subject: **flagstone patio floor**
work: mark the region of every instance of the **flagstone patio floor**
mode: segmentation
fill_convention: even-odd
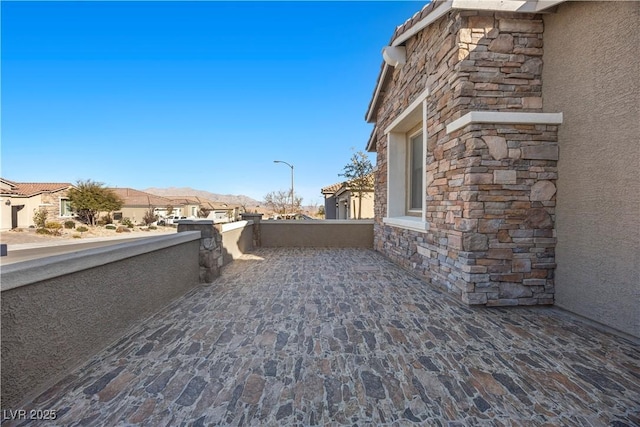
[[[374,251],[357,249],[312,249],[278,248],[260,249],[228,265],[214,284],[199,286],[152,317],[131,329],[125,336],[30,403],[27,408],[56,410],[56,420],[41,425],[102,426],[314,425],[543,426],[640,426],[640,348],[635,342],[598,330],[554,308],[469,308],[399,268]],[[38,425],[38,422],[11,422],[2,425]]]

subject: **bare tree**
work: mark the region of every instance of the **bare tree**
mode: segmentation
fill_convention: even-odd
[[[291,209],[291,195],[290,191],[283,191],[281,190],[268,193],[264,198],[264,202],[268,208],[279,214],[287,214],[287,208]],[[302,202],[302,198],[295,195],[294,199],[293,210],[299,210]]]

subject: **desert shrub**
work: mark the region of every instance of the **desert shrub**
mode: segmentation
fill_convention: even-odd
[[[88,231],[88,228],[84,226],[80,226],[76,228],[77,231],[81,233],[84,232]]]
[[[71,236],[75,239],[79,239],[81,238],[81,234],[74,234]]]
[[[147,226],[157,221],[158,219],[158,215],[156,215],[153,208],[149,208],[145,213],[143,217],[143,224]]]
[[[45,224],[45,228],[52,230],[58,230],[62,228],[63,227],[61,223],[50,221],[52,222],[46,222]]]
[[[111,230],[116,230],[117,227],[115,225],[111,224],[107,225],[106,224],[105,228]]]
[[[75,221],[69,220],[68,220],[64,222],[64,228],[67,229],[74,229],[76,226]]]
[[[33,220],[36,227],[41,229],[45,227],[46,221],[48,214],[46,210],[44,209],[39,209],[34,212]],[[40,233],[43,234],[45,233]]]
[[[116,230],[117,233],[127,232],[131,232],[127,225],[127,227],[120,225],[122,226],[118,226]]]
[[[50,235],[51,233],[51,231],[45,228],[38,228],[36,231],[37,234]]]
[[[134,225],[130,218],[126,217],[121,220],[121,224],[129,228],[133,228],[134,226]]]
[[[152,225],[153,226],[149,226],[148,229],[151,230],[157,230],[157,227]]]

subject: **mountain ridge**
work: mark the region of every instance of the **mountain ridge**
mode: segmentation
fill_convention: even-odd
[[[222,194],[214,193],[203,190],[199,190],[188,187],[176,187],[160,188],[152,187],[144,190],[145,192],[159,196],[167,197],[168,196],[195,196],[212,201],[245,206],[247,208],[258,206],[264,204],[248,196],[242,195]]]

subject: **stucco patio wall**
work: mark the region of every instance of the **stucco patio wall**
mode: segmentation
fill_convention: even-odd
[[[198,257],[200,232],[185,232],[45,258],[7,265],[2,268],[1,300],[2,388],[1,405],[3,409],[18,409],[18,404],[27,397],[33,397],[62,378],[71,370],[122,336],[128,328],[157,311],[199,283]]]
[[[223,264],[227,264],[240,257],[240,256],[253,250],[253,221],[238,221],[233,223],[220,224],[220,231],[222,235],[222,242]]]
[[[305,221],[289,220],[269,220],[260,222],[262,247],[340,247],[373,248],[373,220],[309,220]]]

